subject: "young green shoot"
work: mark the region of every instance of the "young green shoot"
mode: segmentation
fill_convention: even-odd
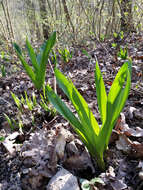
[[[51,102],[59,113],[64,116],[64,118],[68,120],[87,148],[91,154],[97,161],[98,166],[103,170],[105,170],[104,153],[107,149],[112,131],[113,128],[120,114],[123,109],[129,94],[131,83],[131,61],[129,60],[124,63],[118,72],[113,82],[107,97],[104,83],[100,69],[98,63],[96,63],[95,74],[96,91],[97,97],[98,106],[102,122],[102,126],[100,127],[97,122],[93,114],[88,105],[84,99],[70,80],[65,77],[56,67],[55,71],[55,75],[59,86],[71,101],[78,115],[78,119],[61,99],[52,89],[49,85],[46,86],[46,90],[49,101]]]
[[[15,43],[13,44],[16,52],[26,72],[35,86],[38,90],[41,89],[45,81],[46,70],[46,66],[48,62],[49,54],[53,47],[56,41],[56,32],[53,32],[52,34],[46,42],[42,45],[40,49],[40,53],[37,55],[31,45],[27,38],[26,41],[26,45],[28,52],[32,65],[32,67],[27,63],[22,53],[22,51],[19,46]]]
[[[15,129],[15,125],[16,121],[14,119],[10,119],[8,115],[6,114],[4,114],[5,117],[12,131]]]
[[[117,56],[121,58],[123,60],[127,60],[128,56],[128,52],[126,48],[124,48],[120,47],[120,50],[117,54]]]
[[[1,65],[0,70],[1,68],[1,71],[2,77],[6,77],[6,70],[4,65]]]
[[[61,55],[61,59],[65,62],[63,63],[68,63],[70,60],[71,58],[72,60],[73,52],[69,52],[71,51],[67,48],[63,48],[65,49],[58,49],[59,54]]]
[[[15,94],[11,92],[12,97],[20,112],[22,112],[22,106],[21,101]]]

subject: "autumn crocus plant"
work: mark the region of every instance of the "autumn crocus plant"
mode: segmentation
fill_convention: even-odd
[[[38,54],[36,54],[27,38],[26,41],[26,45],[28,52],[33,68],[30,66],[29,65],[26,61],[19,46],[15,43],[14,42],[14,47],[16,51],[17,55],[19,58],[26,72],[34,84],[37,89],[39,90],[43,85],[45,81],[46,65],[48,61],[49,54],[55,43],[56,39],[56,32],[53,32],[47,41],[42,45],[40,49],[40,53]]]
[[[102,122],[102,126],[100,127],[97,122],[93,114],[88,105],[84,99],[75,87],[72,82],[68,79],[56,68],[55,70],[55,74],[58,84],[63,91],[71,101],[78,115],[78,118],[74,115],[62,100],[54,92],[49,85],[45,87],[50,102],[54,105],[58,112],[62,115],[70,122],[74,129],[81,139],[91,154],[97,161],[99,167],[103,170],[105,169],[105,165],[103,155],[108,146],[112,130],[123,108],[128,97],[131,84],[131,60],[125,62],[122,66],[118,72],[107,96],[104,83],[100,69],[98,63],[96,63],[95,74],[96,91],[97,97],[98,106]]]

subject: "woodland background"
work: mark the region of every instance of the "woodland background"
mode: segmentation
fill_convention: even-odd
[[[142,26],[143,22],[143,2],[140,0],[131,1],[133,0],[65,0],[9,0],[0,0],[0,41],[1,45],[7,42],[11,42],[15,41],[19,43],[24,43],[26,35],[32,41],[47,39],[50,33],[54,30],[56,30],[58,35],[58,42],[63,46],[74,44],[87,45],[90,41],[94,39],[103,40],[106,38],[110,38],[115,33],[119,33],[120,31],[127,32],[140,32],[143,30]]]

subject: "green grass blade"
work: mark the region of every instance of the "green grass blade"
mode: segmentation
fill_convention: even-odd
[[[26,39],[26,45],[28,52],[30,58],[33,66],[36,72],[38,71],[38,63],[37,62],[36,55],[33,48],[27,38]]]
[[[99,133],[100,129],[96,120],[93,114],[88,106],[88,105],[84,99],[80,94],[71,81],[66,78],[58,69],[55,69],[55,74],[57,79],[57,83],[58,83],[60,87],[71,101],[77,112],[80,120],[83,126],[83,127],[87,127],[83,130],[87,132],[89,137],[92,138],[93,136],[95,140],[95,138]]]
[[[106,108],[107,100],[107,96],[104,83],[100,69],[98,63],[96,63],[95,76],[96,89],[97,99],[99,109],[101,118],[102,124],[105,122],[106,118]]]

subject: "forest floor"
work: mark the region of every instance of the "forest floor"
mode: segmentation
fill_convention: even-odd
[[[131,56],[133,61],[132,74],[132,84],[129,97],[123,110],[112,133],[108,150],[106,153],[106,171],[102,172],[98,169],[96,162],[89,154],[87,150],[73,130],[69,123],[58,114],[54,116],[40,107],[40,96],[20,65],[15,63],[5,62],[7,73],[6,77],[0,77],[0,190],[46,190],[64,190],[68,189],[73,190],[129,190],[141,190],[143,187],[143,36],[134,34],[119,42],[123,47],[127,47],[129,56]],[[101,43],[95,41],[96,48],[92,49],[90,47],[74,47],[74,54],[69,63],[63,63],[60,61],[58,66],[64,74],[70,77],[76,87],[88,103],[98,122],[100,123],[100,118],[98,110],[94,77],[94,71],[96,60],[98,60],[100,68],[102,72],[107,91],[108,91],[119,69],[124,61],[118,58],[116,48],[112,47],[113,40],[109,40]],[[37,99],[37,104],[31,112],[26,104],[22,108],[22,112],[19,111],[11,95],[11,92],[15,93],[18,97],[25,96],[25,90],[29,98],[34,91]],[[47,74],[46,81],[52,85],[53,83],[53,74],[49,65],[47,65]],[[57,91],[60,96],[69,106],[73,112],[75,112],[69,101],[61,90],[57,86]],[[8,115],[10,119],[13,119],[13,126],[10,127],[3,113]],[[14,125],[21,120],[22,126],[21,130]],[[90,56],[88,57],[82,53],[82,50],[86,50]],[[59,175],[59,179],[55,178]]]

